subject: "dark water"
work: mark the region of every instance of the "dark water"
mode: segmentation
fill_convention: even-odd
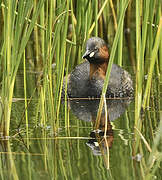
[[[64,110],[64,104],[61,105],[60,120],[59,130],[56,135],[51,125],[47,122],[43,125],[36,116],[38,101],[38,97],[34,96],[28,107],[29,131],[29,139],[26,138],[26,132],[24,108],[24,99],[17,99],[23,97],[23,87],[21,87],[21,79],[22,77],[20,72],[20,76],[17,80],[17,84],[15,88],[15,94],[16,98],[14,99],[11,123],[11,137],[7,140],[1,140],[0,149],[0,179],[43,179],[51,179],[90,180],[96,180],[119,179],[124,180],[141,179],[145,179],[145,171],[149,154],[145,145],[141,141],[141,151],[135,153],[134,122],[134,99],[130,100],[108,100],[104,110],[102,110],[100,121],[97,130],[94,129],[99,100],[73,100],[69,102],[69,106],[71,109],[69,113],[69,127],[65,129]],[[150,123],[150,120],[154,121],[153,126],[154,129],[161,116],[162,105],[160,103],[160,109],[157,111],[153,106],[147,111],[143,118],[145,124]],[[30,82],[32,87],[28,89],[28,96],[30,97],[33,91],[35,84],[35,75],[29,74],[27,82]],[[152,141],[151,137],[153,132],[148,129],[144,129],[144,135],[152,146]],[[156,171],[151,178],[154,179],[161,179],[161,168],[159,164]],[[107,109],[108,117],[106,126],[105,109]],[[157,105],[162,99],[157,99]],[[102,137],[106,131],[106,138]]]

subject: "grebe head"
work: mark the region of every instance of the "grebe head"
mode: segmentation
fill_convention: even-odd
[[[95,64],[99,63],[108,62],[109,55],[108,50],[107,44],[106,44],[104,40],[98,37],[91,37],[91,38],[87,40],[86,47],[86,51],[83,56],[83,58],[85,58],[91,63]]]

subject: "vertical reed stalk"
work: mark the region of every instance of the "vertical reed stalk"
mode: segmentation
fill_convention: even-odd
[[[109,80],[109,76],[110,76],[111,69],[115,55],[118,42],[119,41],[120,33],[122,26],[121,26],[124,19],[125,12],[128,5],[128,0],[125,0],[123,6],[120,16],[117,29],[116,33],[112,47],[112,49],[109,60],[109,64],[108,66],[106,75],[104,84],[102,92],[101,100],[100,101],[99,108],[97,116],[97,119],[100,119],[101,112],[100,112],[102,109],[103,105],[103,101],[106,93]],[[96,121],[97,123],[97,120]]]
[[[118,65],[122,66],[122,56],[123,52],[122,54],[123,48],[123,28],[124,20],[123,18],[121,25],[121,29],[119,37],[118,50]],[[121,0],[120,3],[119,12],[121,12],[123,7],[124,1],[125,0]]]
[[[24,61],[23,64],[24,62],[24,91],[25,105],[25,112],[26,126],[26,131],[27,145],[28,149],[29,147],[29,132],[28,129],[29,131],[28,127],[28,123],[29,125],[28,120],[28,111],[27,107],[28,109],[27,105],[28,107],[27,100],[27,96],[26,87],[27,89],[26,84],[26,64],[25,51],[24,52],[24,59],[23,57]]]
[[[96,22],[97,20],[98,22],[98,20],[102,13],[105,7],[108,2],[108,0],[105,0],[105,1],[102,6],[97,16]],[[89,36],[91,34],[95,26],[95,22],[94,21],[91,27],[88,32]]]
[[[152,58],[149,69],[147,82],[144,94],[143,103],[143,108],[145,109],[147,97],[149,93],[151,87],[151,83],[153,71],[155,63],[156,57],[157,59],[157,54],[159,47],[162,36],[162,17],[161,17],[158,27],[158,29],[155,40],[154,46],[152,51],[151,52],[151,60]]]
[[[142,78],[141,80],[142,74],[144,72],[140,72],[142,71],[142,59],[140,59],[141,49],[141,18],[140,16],[141,12],[140,5],[141,1],[137,0],[136,1],[136,55],[137,63],[136,80],[136,85],[135,102],[135,125],[138,129],[139,125],[140,117],[141,106],[142,96]]]
[[[10,119],[11,110],[12,100],[13,90],[12,92],[13,84],[12,82],[11,84],[11,75],[10,77],[11,69],[11,56],[12,32],[12,23],[11,19],[13,11],[12,8],[12,2],[7,0],[5,6],[9,8],[7,9],[5,9],[5,20],[4,24],[5,40],[4,50],[5,58],[5,62],[3,80],[3,91],[2,100],[4,108],[4,117],[5,121],[3,122],[4,126],[4,133],[7,137],[9,135]],[[11,89],[10,90],[10,91],[7,90]]]
[[[57,80],[56,95],[55,93],[54,106],[56,115],[57,127],[59,124],[59,112],[61,100],[61,95],[63,83],[63,79],[64,75],[65,64],[66,56],[65,57],[66,49],[66,39],[68,26],[69,10],[69,0],[67,0],[66,5],[66,15],[64,25],[65,25],[63,30],[62,34],[59,35],[61,35],[61,39],[62,43],[60,47],[61,47],[61,50],[59,54],[57,54],[57,59],[56,63],[60,64],[56,66],[58,66],[58,69],[56,70],[60,71],[59,73],[56,82]]]
[[[10,123],[11,110],[13,93],[16,75],[22,58],[23,53],[30,36],[35,24],[37,18],[40,12],[40,8],[44,0],[40,0],[37,7],[35,12],[33,15],[29,25],[24,23],[27,16],[29,16],[32,9],[31,5],[32,1],[30,0],[25,3],[21,0],[18,4],[17,1],[11,1],[7,0],[9,1],[5,1],[4,8],[5,8],[4,29],[4,45],[3,43],[4,49],[3,48],[4,56],[4,66],[2,88],[2,103],[4,107],[4,121],[2,122],[4,127],[4,133],[7,137],[9,135]],[[18,9],[17,17],[15,11],[15,10]],[[17,5],[19,5],[18,7],[17,9]]]
[[[114,1],[110,0],[110,5],[112,12],[113,16],[114,24],[115,33],[117,30],[117,20],[115,11],[114,7],[113,2]]]

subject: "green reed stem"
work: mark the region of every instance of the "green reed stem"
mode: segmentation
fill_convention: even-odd
[[[147,97],[150,89],[151,87],[152,73],[153,75],[154,66],[157,56],[157,54],[159,47],[162,36],[162,16],[159,23],[159,24],[157,33],[155,39],[155,41],[153,49],[151,53],[151,60],[149,69],[147,82],[144,94],[143,103],[143,108],[145,109]]]
[[[162,73],[162,41],[160,41],[159,50],[159,61],[160,73]]]
[[[121,25],[121,29],[119,37],[118,50],[118,65],[121,66],[122,66],[122,56],[123,52],[122,54],[123,48],[123,28],[124,20],[123,18]],[[123,7],[122,8],[124,0],[121,0],[120,3],[119,12],[121,12]]]
[[[136,0],[136,55],[137,63],[136,80],[136,85],[135,102],[135,124],[138,129],[140,129],[137,124],[138,124],[139,120],[139,117],[141,109],[142,92],[142,78],[141,80],[142,74],[142,59],[140,59],[141,49],[141,26],[140,22],[141,24],[140,13],[140,1],[138,0]]]
[[[109,62],[106,75],[103,87],[101,98],[99,106],[99,109],[97,115],[96,123],[98,124],[98,120],[100,119],[102,107],[103,107],[103,103],[107,89],[108,84],[111,71],[112,66],[116,51],[117,46],[119,39],[122,26],[121,26],[123,21],[126,9],[128,5],[128,0],[125,0],[123,6],[120,16],[117,29],[113,44],[112,46],[112,50],[110,55]]]
[[[58,86],[57,89],[56,93],[59,93],[56,96],[55,103],[57,102],[56,112],[57,116],[56,119],[57,117],[57,123],[58,125],[59,116],[59,112],[61,100],[61,95],[63,83],[64,72],[65,66],[65,62],[66,58],[65,54],[66,50],[66,38],[67,34],[68,24],[69,12],[68,14],[69,6],[69,2],[68,0],[66,5],[67,11],[67,16],[65,18],[65,25],[62,35],[62,46],[61,50],[60,57],[58,57],[58,61],[56,62],[60,62],[59,69],[60,72],[58,77],[57,86]]]
[[[102,93],[103,95],[106,94],[108,84],[109,78],[111,71],[112,66],[116,51],[117,46],[119,39],[122,26],[121,26],[123,21],[126,9],[128,5],[128,0],[125,0],[123,6],[120,16],[118,24],[118,26],[114,40],[112,47],[111,53],[110,55],[108,67],[106,75],[104,84]]]
[[[99,21],[98,20],[102,13],[105,7],[108,2],[108,0],[105,0],[97,16],[97,19],[95,21]],[[92,26],[91,27],[88,32],[89,36],[91,34],[95,26],[95,22],[93,22]]]
[[[66,70],[65,83],[66,81],[65,86],[65,91],[64,89],[65,93],[65,127],[69,127],[69,119],[68,108],[68,104],[67,95],[68,97],[67,93],[67,89],[68,87],[67,86],[68,82],[67,84],[68,80],[68,74],[69,70],[68,72],[69,67],[70,57],[70,53],[69,54],[68,53],[67,62]],[[72,44],[69,49],[70,50],[68,51],[71,52],[71,50],[72,46]]]
[[[41,114],[40,112],[41,118],[40,125],[45,126],[46,124],[47,115],[46,114],[46,106],[45,101],[46,103],[45,99],[45,95],[44,90],[45,89],[41,88],[40,95],[40,110]]]
[[[48,95],[49,99],[48,100],[48,104],[47,106],[49,107],[51,115],[51,117],[54,117],[54,102],[53,91],[54,87],[53,89],[53,84],[52,79],[53,81],[52,72],[52,65],[53,55],[51,50],[53,45],[52,42],[52,29],[53,17],[54,5],[55,7],[54,3],[56,2],[52,1],[50,2],[49,17],[47,31],[47,40],[48,46],[47,53],[48,51],[47,66],[47,72],[48,80],[47,78],[48,88]],[[51,126],[53,123],[53,119],[51,122]]]
[[[95,15],[95,21],[94,34],[96,37],[98,34],[98,21],[97,17],[98,13],[98,1],[96,1],[95,4],[95,11],[94,9]]]
[[[9,135],[10,120],[13,92],[15,81],[16,76],[24,50],[28,41],[35,24],[35,22],[39,14],[41,5],[42,5],[43,1],[43,0],[39,1],[38,5],[35,12],[32,17],[30,25],[25,24],[25,17],[31,13],[32,7],[31,5],[32,1],[30,0],[26,2],[26,4],[25,5],[23,0],[21,0],[17,5],[17,1],[5,1],[5,9],[4,30],[5,33],[4,36],[5,41],[4,42],[4,50],[5,54],[4,58],[5,60],[4,64],[3,83],[3,91],[2,96],[4,107],[4,125],[5,130],[4,130],[6,135]],[[15,11],[17,7],[18,4],[18,14],[16,17],[15,12]]]
[[[115,11],[114,7],[113,2],[114,1],[110,0],[110,6],[112,11],[114,23],[114,28],[116,32],[117,30],[117,20]]]
[[[11,1],[7,2],[6,2],[8,6],[8,11],[5,11],[5,20],[4,24],[5,34],[5,46],[4,44],[5,50],[4,49],[5,55],[5,60],[6,58],[5,65],[5,75],[3,75],[4,79],[3,80],[3,93],[2,98],[4,98],[4,120],[5,118],[4,126],[5,132],[4,132],[7,136],[9,135],[10,117],[11,111],[12,99],[12,95],[13,93],[11,89],[11,91],[7,91],[10,89],[11,77],[10,75],[11,71],[11,43],[12,45],[11,38],[12,26],[11,22],[12,12],[12,7]],[[13,89],[13,84],[12,87]]]
[[[24,61],[23,64],[24,62],[24,91],[25,105],[25,112],[26,126],[26,131],[27,145],[28,149],[29,147],[29,132],[28,129],[29,131],[28,127],[28,123],[29,125],[28,120],[28,111],[27,107],[28,107],[27,99],[27,95],[26,88],[27,90],[26,83],[26,64],[25,51],[24,52],[24,59],[23,57]]]

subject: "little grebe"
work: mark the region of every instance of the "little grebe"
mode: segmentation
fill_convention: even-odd
[[[86,59],[86,61],[76,66],[74,70],[68,75],[67,86],[67,91],[68,97],[98,97],[101,95],[108,64],[109,57],[108,48],[104,40],[98,37],[93,37],[89,39],[88,40],[86,44],[86,51],[82,58]],[[133,85],[130,74],[119,66],[113,63],[112,67],[107,90],[106,97],[131,97],[133,94]],[[63,89],[63,95],[64,93],[66,80],[64,78]]]

